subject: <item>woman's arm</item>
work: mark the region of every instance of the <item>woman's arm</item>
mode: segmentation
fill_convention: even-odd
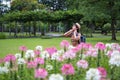
[[[73,34],[74,40],[80,40],[81,34],[79,32],[77,36],[76,34],[78,33],[74,31],[74,36]]]
[[[70,29],[70,30],[64,33],[64,36],[68,37],[69,36],[72,34],[73,30],[74,29]]]

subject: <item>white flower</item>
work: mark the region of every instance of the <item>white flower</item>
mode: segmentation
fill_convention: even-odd
[[[42,51],[43,47],[41,46],[36,46],[36,50]]]
[[[10,68],[10,62],[5,62],[4,66],[8,68],[9,66]]]
[[[70,50],[76,47],[72,46],[71,44],[68,48],[68,50]]]
[[[87,56],[84,54],[79,54],[81,55],[77,55],[81,58],[82,55],[82,59],[85,59]]]
[[[25,64],[26,63],[24,59],[23,58],[19,58],[17,63],[20,64]]]
[[[49,80],[64,80],[63,76],[59,74],[51,74],[49,78]]]
[[[89,69],[86,73],[86,80],[100,80],[101,77],[99,71],[96,69],[93,68]]]
[[[20,53],[16,53],[15,56],[17,59],[21,58],[21,54]]]
[[[113,57],[117,55],[120,56],[120,51],[116,50],[113,50],[113,53],[110,55]]]
[[[118,68],[120,65],[120,56],[116,56],[118,55],[114,56],[112,59],[111,57],[109,61],[110,65],[116,65]]]
[[[51,56],[51,60],[57,60],[59,58],[60,54],[59,53],[55,53]]]
[[[0,67],[0,74],[8,73],[9,71],[10,70],[6,67]]]
[[[53,68],[53,66],[51,65],[46,65],[46,69],[48,70],[52,70]]]
[[[34,51],[32,50],[27,50],[25,54],[25,58],[28,58],[26,59],[30,58],[34,58]]]
[[[56,52],[61,55],[65,52],[64,51],[63,49],[59,50]]]
[[[111,55],[109,62],[110,65],[113,65],[120,66],[120,52],[116,50],[115,49]]]
[[[111,48],[111,44],[110,43],[106,43],[106,45],[104,45],[108,48]]]
[[[40,52],[42,53],[40,54],[42,58],[49,58],[50,56],[48,52],[46,51],[42,51],[44,52]]]

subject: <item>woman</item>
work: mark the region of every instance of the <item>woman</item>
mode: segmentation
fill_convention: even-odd
[[[64,36],[69,37],[70,35],[72,44],[74,47],[76,46],[80,43],[80,39],[81,35],[79,32],[79,30],[81,26],[77,23],[75,23],[72,27],[72,29],[71,29],[65,33],[64,32]]]

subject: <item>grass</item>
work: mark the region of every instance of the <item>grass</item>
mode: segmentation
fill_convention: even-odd
[[[58,48],[59,48],[59,44],[63,39],[67,39],[68,41],[68,38],[57,38],[59,39],[55,38],[49,39],[33,38],[26,38],[24,39],[6,39],[0,40],[0,57],[4,57],[6,54],[11,53],[15,53],[19,52],[18,47],[19,49],[19,46],[23,45],[28,47],[28,49],[33,49],[38,45],[40,45],[44,47],[44,48],[54,46]]]
[[[7,54],[12,53],[14,54],[19,52],[18,48],[22,45],[27,46],[28,49],[33,49],[38,45],[44,46],[42,47],[44,48],[54,46],[58,48],[59,49],[60,49],[60,45],[59,47],[61,41],[64,40],[68,40],[70,43],[70,39],[68,38],[63,37],[59,37],[59,38],[43,39],[39,38],[26,38],[20,39],[22,38],[12,39],[0,39],[0,57],[3,57]],[[117,40],[119,41],[111,41],[111,37],[109,33],[107,36],[99,34],[93,34],[93,38],[87,38],[86,42],[93,44],[96,44],[98,42],[111,43],[113,42],[120,43],[120,39],[119,35],[118,37],[119,33],[117,33]]]

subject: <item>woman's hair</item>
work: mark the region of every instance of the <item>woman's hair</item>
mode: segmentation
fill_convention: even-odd
[[[77,33],[79,33],[80,27],[81,26],[77,23],[74,24],[77,30]],[[78,40],[78,44],[80,44],[80,40]]]
[[[80,29],[78,25],[76,23],[74,24],[77,29],[78,34],[79,33],[79,29]]]

